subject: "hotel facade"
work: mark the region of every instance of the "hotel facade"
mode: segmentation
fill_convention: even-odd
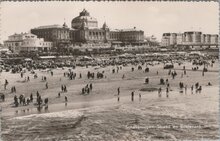
[[[129,29],[111,30],[105,22],[100,29],[98,26],[98,22],[96,18],[90,16],[90,13],[86,10],[84,9],[83,11],[78,14],[80,15],[74,18],[73,17],[71,24],[71,28],[68,27],[65,22],[62,26],[56,25],[42,26],[35,28],[31,29],[31,33],[37,35],[37,37],[42,38],[46,41],[53,42],[53,46],[60,47],[64,46],[77,45],[87,44],[94,45],[100,44],[101,45],[108,44],[129,45],[143,45],[144,43],[144,31],[136,29],[136,27]]]
[[[164,33],[162,36],[161,45],[164,46],[197,46],[216,47],[217,49],[218,45],[218,34],[203,34],[202,32],[196,31],[187,31],[189,32],[179,33]]]

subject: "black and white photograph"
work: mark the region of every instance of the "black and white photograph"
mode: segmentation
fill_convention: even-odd
[[[181,1],[125,1],[121,2],[105,1],[24,1],[20,2],[2,1],[0,5],[0,112],[1,119],[0,124],[0,140],[5,141],[166,141],[189,140],[219,140],[219,50],[218,46],[219,40],[219,3],[214,1],[185,2]]]

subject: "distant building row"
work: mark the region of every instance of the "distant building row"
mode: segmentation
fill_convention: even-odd
[[[191,32],[177,33],[164,33],[162,36],[161,45],[164,46],[168,46],[183,45],[200,46],[200,45],[217,46],[218,44],[218,35],[216,34],[202,34],[202,32],[194,31],[189,31]]]

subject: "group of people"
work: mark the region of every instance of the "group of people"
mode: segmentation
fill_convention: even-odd
[[[135,91],[132,91],[131,94],[131,101],[133,102],[134,101]],[[139,98],[139,101],[141,101],[141,93],[138,94]]]
[[[67,88],[66,85],[61,85],[61,91],[63,92],[67,92]]]
[[[25,97],[24,95],[20,95],[18,98],[15,94],[14,99],[14,103],[16,107],[20,104],[21,105],[29,105],[29,103],[33,102],[33,96],[31,93],[30,97],[26,98]],[[92,72],[88,71],[87,74],[87,78],[90,79],[94,79],[96,75],[98,79],[103,78],[105,75],[105,71],[99,72]],[[170,90],[170,85],[168,79],[161,78],[160,80],[160,84],[163,85],[167,84],[166,85],[165,92],[166,90],[166,96],[168,99]],[[49,98],[45,98],[44,101],[41,96],[37,90],[37,93],[36,102],[38,106],[43,104],[48,105]],[[93,88],[93,84],[91,83],[82,88],[82,94],[90,94]],[[195,87],[196,93],[201,93],[202,89],[202,86],[197,83],[194,85],[191,86],[192,95]],[[64,77],[67,77],[71,79],[71,80],[76,78],[76,73],[75,73],[72,71],[70,69],[68,73],[64,72]],[[179,85],[180,90],[181,90],[185,89],[185,93],[187,93],[187,85],[184,85],[183,82],[180,82]],[[171,75],[174,80],[176,75],[177,77],[177,72],[174,70],[169,70],[168,75]],[[47,90],[49,86],[48,85],[47,78],[46,76],[42,76],[42,81],[46,82],[45,86]],[[119,72],[122,68],[122,66],[117,66],[117,68],[112,69],[112,73]],[[65,85],[61,85],[61,91],[63,92],[67,92],[67,86]],[[132,91],[131,94],[131,101],[134,101],[135,93],[135,91]],[[161,87],[158,89],[158,93],[159,97],[162,97],[162,89]],[[118,87],[117,92],[118,92],[118,96],[117,101],[120,101],[120,87]],[[12,94],[13,93],[16,93],[16,89],[14,85],[11,89]],[[145,84],[149,84],[149,80],[148,76],[145,80]],[[149,67],[146,66],[144,72],[149,72]],[[7,80],[5,80],[5,88],[6,90],[6,86],[9,84]],[[68,101],[67,96],[65,96],[64,99],[67,104]],[[186,74],[186,70],[184,65],[183,71],[185,75]],[[25,77],[24,76],[24,72],[21,72],[21,78]],[[142,68],[139,64],[138,69],[138,70],[142,70]],[[139,100],[141,100],[141,93],[139,93]],[[82,74],[80,72],[79,77],[80,78],[82,78]],[[30,81],[30,79],[28,75],[27,77],[27,81]],[[50,71],[51,76],[53,76],[53,71]],[[125,77],[125,75],[123,73],[122,79],[126,78]],[[61,97],[60,92],[58,93],[58,97]],[[134,71],[134,67],[132,67],[131,70]],[[35,74],[34,77],[37,78],[37,74]],[[158,70],[157,72],[157,76],[159,74]]]
[[[14,103],[15,107],[18,107],[19,105],[24,106],[26,106],[33,102],[34,98],[32,92],[29,97],[25,97],[22,93],[18,98],[16,94],[14,97]],[[41,96],[37,90],[36,95],[36,105],[38,105],[38,107],[41,107],[43,103],[44,104],[47,106],[48,106],[48,100],[49,102],[48,98],[45,98],[43,102],[43,100]]]
[[[90,84],[88,84],[84,87],[82,89],[82,94],[89,94],[90,92],[91,90],[92,92],[93,86],[91,82]]]
[[[13,86],[11,88],[11,93],[16,93],[16,88],[17,87]]]
[[[65,78],[66,76],[71,80],[75,80],[76,76],[76,73],[75,73],[69,69],[69,72],[65,72],[64,75]]]
[[[117,89],[117,101],[120,102],[120,93],[121,91],[119,86]],[[131,94],[131,101],[133,102],[134,101],[135,91],[132,91]],[[141,93],[139,93],[139,101],[141,101]]]
[[[32,97],[28,98],[25,98],[25,97],[22,93],[18,98],[16,94],[14,97],[14,103],[15,107],[18,107],[19,104],[24,106],[29,105],[29,103],[33,101],[33,97],[31,98]]]

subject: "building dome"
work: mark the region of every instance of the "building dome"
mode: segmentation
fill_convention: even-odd
[[[75,17],[72,21],[71,23],[72,27],[72,28],[77,29],[79,29],[82,25],[84,22],[88,28],[96,28],[98,27],[98,23],[96,19],[96,18],[91,17],[89,12],[86,10],[84,8],[82,12],[80,12],[79,16]]]

